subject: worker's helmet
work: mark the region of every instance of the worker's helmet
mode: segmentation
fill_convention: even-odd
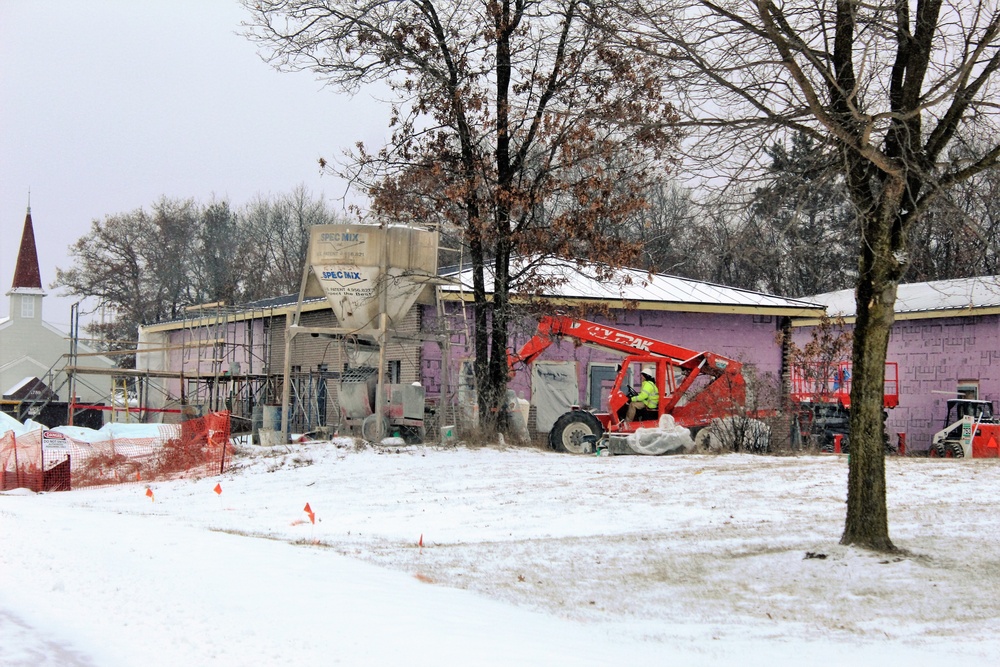
[[[641,376],[646,379],[650,381],[655,381],[654,375],[650,373],[652,372],[646,371],[645,370],[641,372]]]

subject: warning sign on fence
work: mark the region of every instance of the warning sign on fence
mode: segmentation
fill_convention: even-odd
[[[59,432],[46,430],[42,435],[42,445],[43,451],[62,452],[69,452],[69,441],[65,435]]]

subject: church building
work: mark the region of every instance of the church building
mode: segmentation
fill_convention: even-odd
[[[6,410],[13,403],[68,402],[70,389],[64,370],[71,345],[69,335],[43,320],[43,304],[46,294],[42,285],[30,206],[26,214],[11,288],[6,294],[9,298],[9,317],[0,318],[0,391]],[[75,391],[78,401],[100,403],[107,402],[110,392],[103,386],[108,383],[108,378],[101,378],[96,382],[77,382]],[[102,356],[89,357],[88,365],[111,369],[115,364],[109,359]],[[82,344],[78,346],[79,353],[94,351]]]

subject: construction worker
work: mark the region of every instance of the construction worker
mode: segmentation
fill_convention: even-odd
[[[659,400],[659,391],[656,385],[654,376],[650,372],[643,371],[641,374],[642,381],[639,393],[632,397],[625,419],[629,422],[633,421],[636,415],[639,410],[656,412]]]

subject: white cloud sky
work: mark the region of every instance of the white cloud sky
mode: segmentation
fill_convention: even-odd
[[[0,245],[0,296],[10,288],[29,190],[43,284],[49,287],[57,269],[70,267],[67,246],[86,233],[92,220],[150,205],[162,196],[193,199],[204,204],[216,196],[240,207],[257,194],[282,194],[301,184],[337,205],[346,184],[319,171],[318,157],[335,158],[359,140],[378,146],[384,139],[388,110],[364,94],[352,99],[322,86],[311,73],[278,73],[258,58],[256,45],[236,33],[247,12],[234,0],[91,0],[85,3],[66,0],[0,0]],[[48,290],[44,314],[45,320],[66,329],[72,300],[57,298],[58,290]],[[1,297],[0,318],[7,315],[9,300]]]

